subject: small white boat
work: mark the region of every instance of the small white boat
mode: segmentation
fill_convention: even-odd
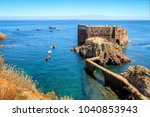
[[[51,54],[53,52],[50,50],[49,49],[48,54]]]

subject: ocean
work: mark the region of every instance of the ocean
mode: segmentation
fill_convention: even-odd
[[[129,37],[129,42],[124,51],[125,55],[131,59],[131,63],[119,66],[113,66],[109,68],[116,72],[120,73],[125,71],[129,66],[134,65],[142,65],[150,69],[150,21],[113,21],[81,20],[39,20],[15,21],[11,21],[0,21],[0,32],[2,32],[11,38],[1,41],[0,42],[0,54],[3,54],[5,59],[5,63],[22,69],[26,72],[25,73],[31,76],[33,80],[37,82],[37,88],[46,93],[50,91],[55,91],[58,96],[70,96],[77,100],[98,100],[119,99],[115,94],[104,87],[104,79],[103,75],[100,70],[96,69],[96,80],[86,74],[84,70],[85,60],[77,53],[70,51],[70,48],[77,45],[77,24],[98,25],[114,25],[121,26],[128,29]],[[52,51],[51,55],[52,57],[47,63],[44,59],[50,49]],[[50,26],[58,28],[56,30],[48,31]],[[52,44],[56,45],[56,49],[51,49]],[[19,31],[15,30],[19,27]],[[40,31],[36,31],[39,27]]]

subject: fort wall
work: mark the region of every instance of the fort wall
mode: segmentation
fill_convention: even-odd
[[[78,45],[83,45],[85,43],[86,39],[94,37],[101,37],[105,38],[109,41],[112,42],[116,42],[120,45],[126,45],[128,42],[128,31],[124,28],[117,26],[92,26],[82,25],[78,25]]]

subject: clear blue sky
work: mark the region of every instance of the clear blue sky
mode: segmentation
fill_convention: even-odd
[[[34,17],[38,17],[42,18],[51,17],[64,18],[62,17],[69,18],[76,18],[83,18],[85,17],[90,19],[91,17],[101,19],[102,17],[107,19],[108,18],[116,18],[121,19],[125,18],[142,19],[148,19],[150,16],[149,10],[150,10],[149,0],[0,0],[0,18],[13,17],[29,17],[27,18]]]

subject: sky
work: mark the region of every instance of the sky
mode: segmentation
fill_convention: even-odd
[[[0,0],[0,19],[150,19],[150,0]]]

